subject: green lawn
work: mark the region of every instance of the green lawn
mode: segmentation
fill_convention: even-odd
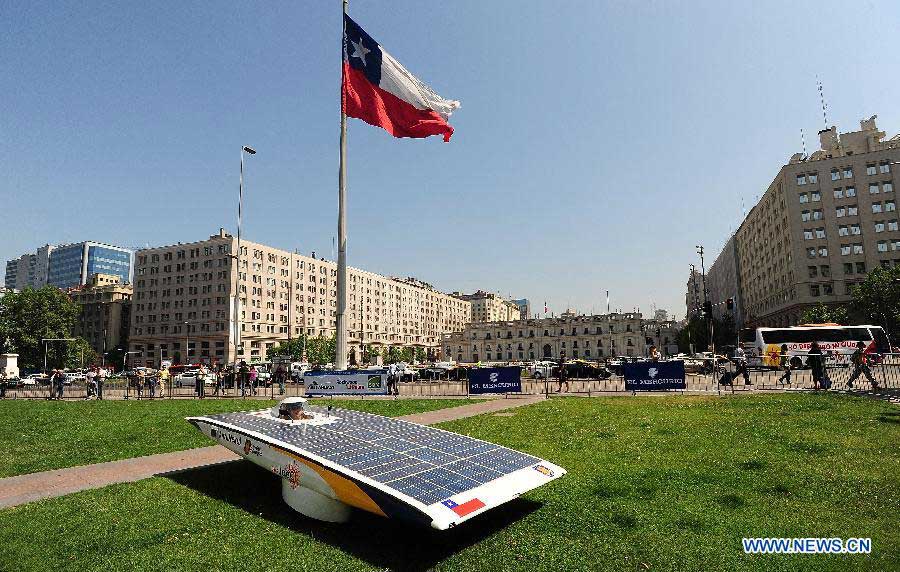
[[[557,399],[518,409],[510,417],[487,415],[448,423],[442,427],[491,440],[545,457],[569,469],[566,476],[448,532],[411,528],[359,512],[350,524],[330,525],[304,519],[282,504],[277,478],[243,460],[129,484],[118,485],[0,511],[0,569],[45,570],[48,563],[61,570],[430,570],[652,570],[900,570],[900,408],[881,402],[845,396],[796,394],[729,398],[702,397]],[[873,554],[866,556],[744,556],[740,541],[743,536],[872,537]]]
[[[194,427],[183,420],[186,416],[265,408],[273,405],[275,401],[209,399],[205,400],[84,401],[68,402],[18,400],[0,401],[0,424],[3,434],[0,444],[0,477],[174,451],[213,444]],[[333,402],[339,407],[356,409],[389,416],[396,416],[463,405],[474,401],[445,399],[399,400],[340,400]]]

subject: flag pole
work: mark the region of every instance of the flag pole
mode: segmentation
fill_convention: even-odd
[[[347,342],[346,305],[346,276],[347,272],[346,253],[346,117],[344,106],[344,71],[345,29],[344,20],[342,15],[342,67],[340,139],[339,196],[338,231],[337,303],[336,324],[336,349],[335,370],[345,370],[347,366],[348,349]],[[343,14],[347,12],[348,0],[342,0]]]

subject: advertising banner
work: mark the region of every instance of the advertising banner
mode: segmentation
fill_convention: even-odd
[[[308,372],[304,374],[305,395],[323,395],[360,394],[364,395],[387,394],[387,370],[351,370],[347,371],[332,371]]]
[[[521,392],[521,367],[515,366],[509,366],[507,367],[477,368],[470,369],[468,373],[469,391],[470,394],[498,393],[504,393]]]
[[[686,389],[684,361],[667,361],[665,362],[650,362],[622,363],[622,369],[625,380],[625,389],[632,391],[646,391],[680,389]]]

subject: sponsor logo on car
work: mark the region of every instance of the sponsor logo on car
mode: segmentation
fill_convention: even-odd
[[[540,465],[536,465],[532,468],[537,471],[543,474],[548,477],[553,477],[555,473],[550,469],[547,467],[543,465],[539,464]]]

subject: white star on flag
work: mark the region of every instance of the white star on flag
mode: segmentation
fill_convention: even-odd
[[[364,65],[366,65],[365,56],[372,51],[363,45],[361,37],[358,44],[350,40],[350,42],[353,47],[354,51],[350,57],[356,57],[361,59]]]

